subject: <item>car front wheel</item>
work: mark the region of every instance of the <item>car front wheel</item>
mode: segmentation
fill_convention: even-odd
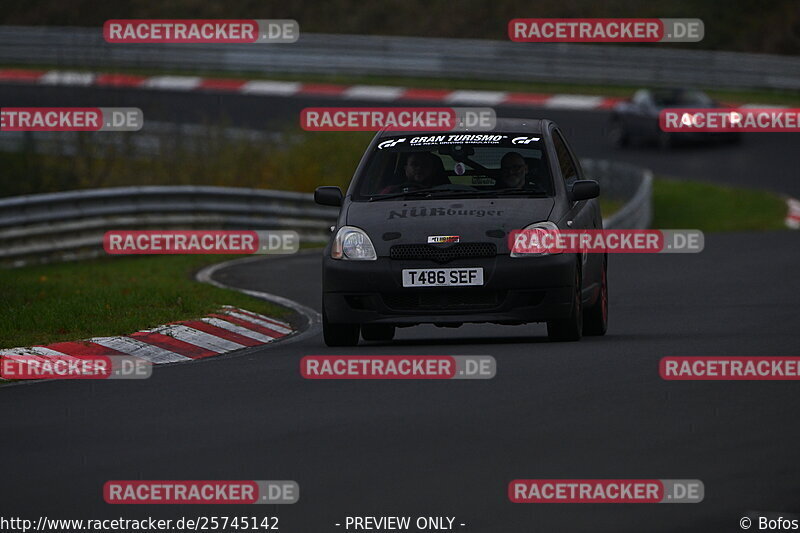
[[[576,266],[575,273],[576,271],[575,280],[573,286],[573,300],[571,312],[567,318],[548,321],[547,326],[548,336],[551,341],[579,341],[582,335],[583,323],[582,294],[581,270]]]
[[[601,276],[601,282],[600,293],[595,303],[584,311],[583,324],[583,334],[589,336],[600,336],[605,335],[608,325],[608,292],[607,269],[607,261],[604,261]]]
[[[344,324],[330,323],[323,306],[322,320],[323,332],[323,337],[326,345],[331,347],[350,346],[356,346],[359,340],[360,328],[358,324]]]
[[[361,325],[361,335],[365,341],[389,341],[393,339],[395,334],[395,326],[391,325],[377,324]]]
[[[616,118],[611,121],[608,132],[608,137],[610,140],[612,145],[619,148],[627,146],[630,142],[630,140],[624,124],[622,120],[618,118]]]
[[[673,136],[669,132],[659,131],[657,135],[656,142],[658,148],[665,151],[671,149],[675,144]]]

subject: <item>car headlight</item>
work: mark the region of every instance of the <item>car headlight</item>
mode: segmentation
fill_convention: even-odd
[[[557,242],[559,228],[554,222],[547,221],[530,224],[521,230],[527,233],[532,232],[538,232],[538,242]],[[511,252],[510,257],[520,258],[529,257],[538,257],[559,254],[564,251],[557,246],[554,246],[545,250],[539,248],[532,252],[523,251],[529,246],[522,244],[522,251],[515,251],[517,242],[513,242],[510,247]],[[516,234],[517,238],[524,234]]]
[[[359,228],[351,226],[343,226],[338,231],[334,239],[331,250],[331,256],[333,259],[356,260],[376,260],[377,256],[373,245],[367,234]]]

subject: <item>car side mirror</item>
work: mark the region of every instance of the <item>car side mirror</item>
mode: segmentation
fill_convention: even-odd
[[[316,188],[314,195],[314,199],[317,204],[338,207],[342,206],[343,198],[342,192],[339,187],[333,186],[321,186]]]
[[[599,182],[592,180],[578,180],[573,183],[570,192],[570,199],[573,201],[579,201],[592,199],[598,197],[600,192]]]

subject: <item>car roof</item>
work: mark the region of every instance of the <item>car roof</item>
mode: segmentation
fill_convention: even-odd
[[[495,127],[492,130],[472,129],[467,128],[445,132],[427,130],[411,131],[383,130],[378,133],[379,138],[401,135],[422,134],[463,133],[484,133],[488,132],[511,133],[526,133],[543,134],[547,129],[547,125],[550,121],[543,119],[517,118],[497,118]]]

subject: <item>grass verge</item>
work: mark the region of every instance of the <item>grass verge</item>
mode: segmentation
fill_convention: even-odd
[[[602,214],[604,218],[608,218],[621,208],[624,206],[625,202],[621,200],[610,198],[601,194],[598,200],[600,204]]]
[[[724,186],[702,182],[688,181],[659,177],[654,181],[653,200],[654,216],[652,226],[656,228],[691,229],[699,229],[705,232],[738,231],[759,231],[785,229],[786,204],[784,199],[775,193],[752,189]]]
[[[222,289],[194,281],[192,274],[204,265],[242,256],[166,255],[102,259],[0,270],[3,303],[0,307],[0,349],[82,339],[97,336],[121,335],[175,321],[202,317],[224,305],[233,305],[278,318],[287,317],[289,310],[234,291]]]

